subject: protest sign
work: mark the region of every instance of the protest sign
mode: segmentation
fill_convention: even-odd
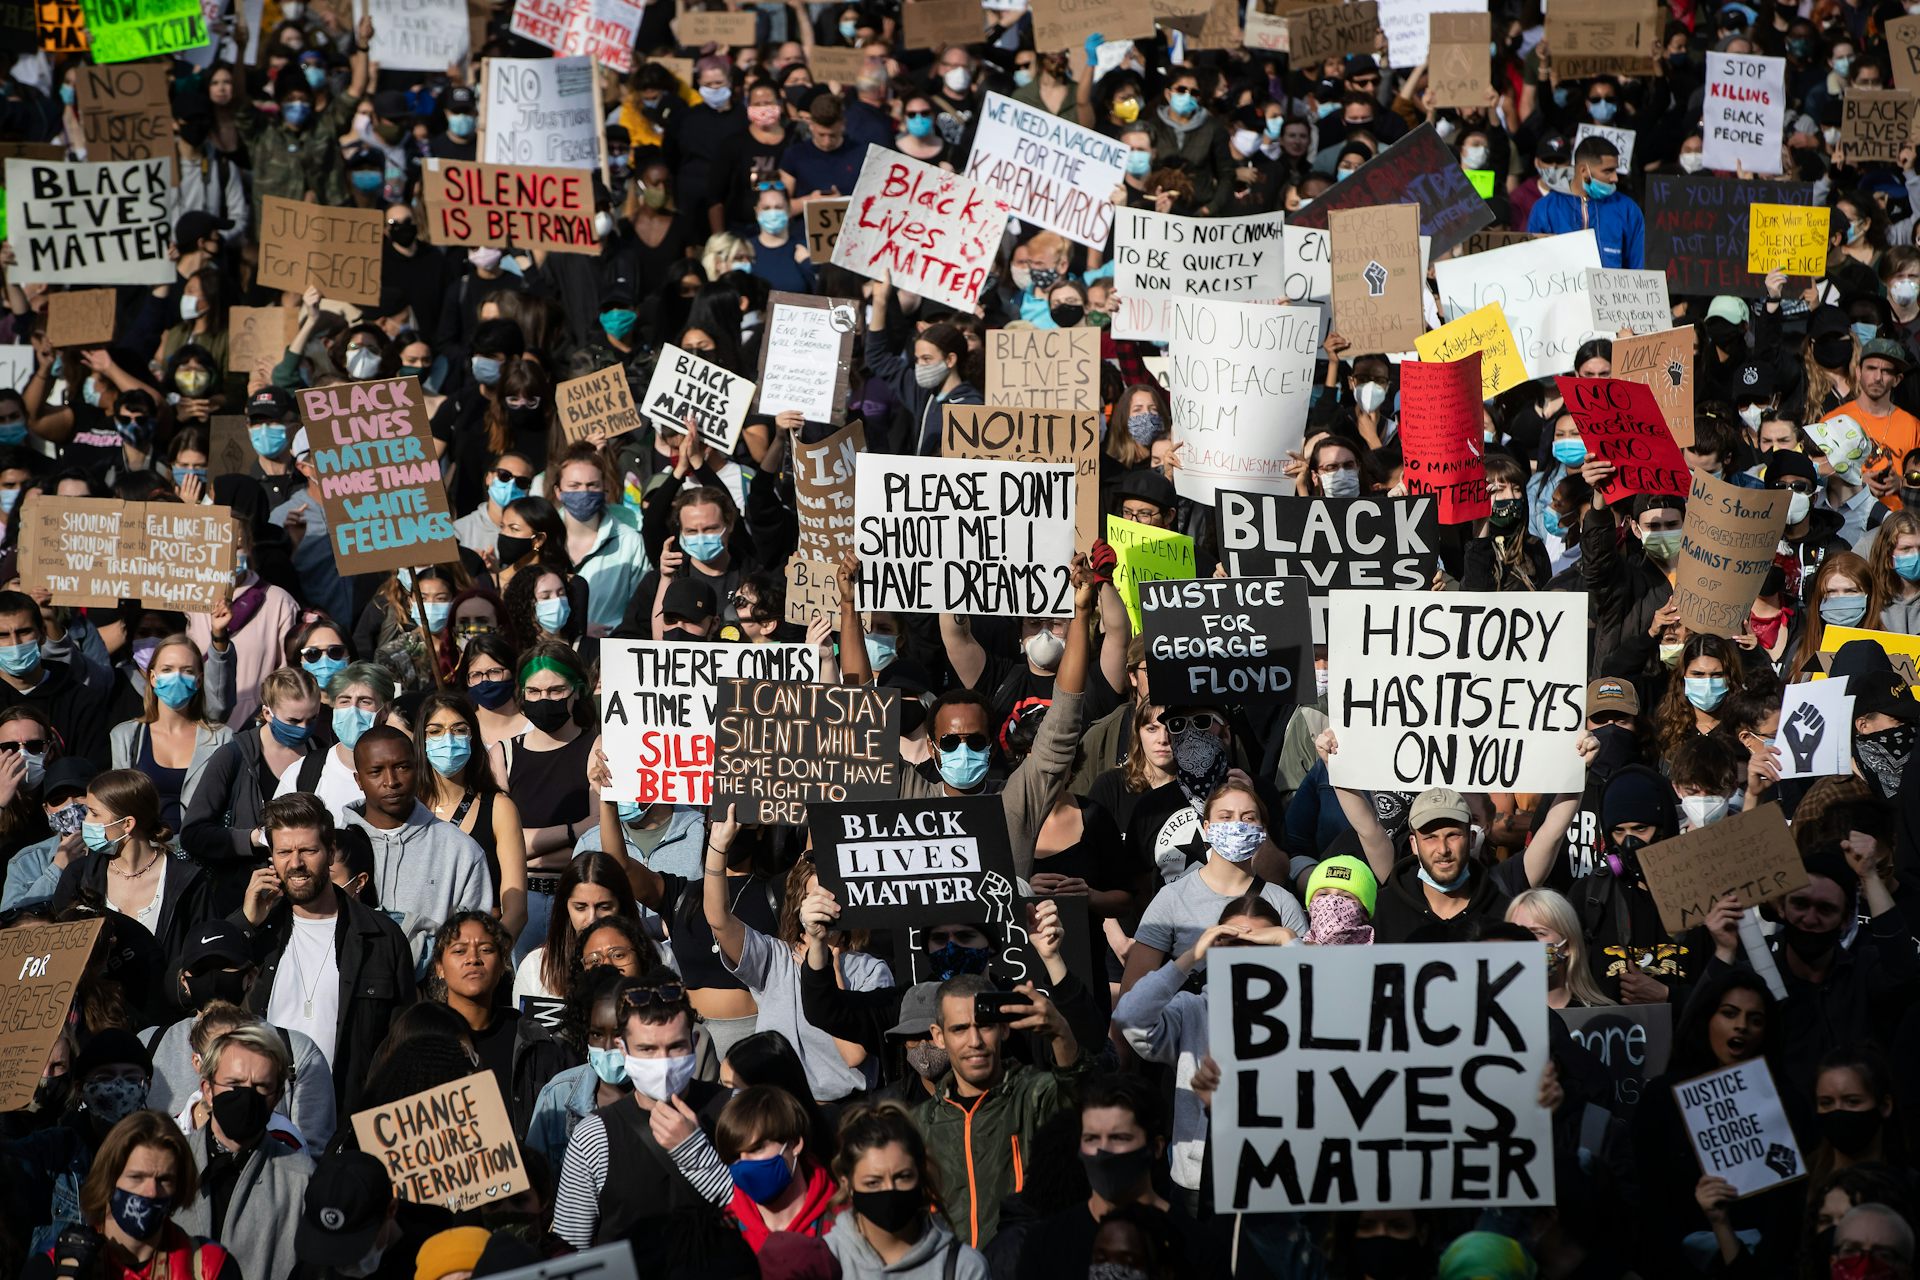
[[[1635,130],[1612,127],[1583,122],[1576,130],[1572,148],[1577,151],[1580,143],[1589,137],[1598,137],[1612,143],[1618,152],[1618,169],[1624,181],[1632,181],[1632,158],[1638,135]]]
[[[467,66],[471,33],[464,0],[363,0],[365,13],[371,17],[375,29],[368,56],[383,71],[427,71],[443,75],[449,67]]]
[[[229,309],[228,338],[228,371],[252,376],[265,363],[269,369],[284,355],[298,327],[298,315],[295,309],[276,306],[264,307],[235,306]]]
[[[1283,300],[1297,304],[1310,302],[1324,306],[1330,305],[1332,294],[1332,256],[1329,232],[1324,230],[1287,225],[1282,228]],[[1124,309],[1124,298],[1120,304]]]
[[[218,414],[211,418],[208,471],[211,479],[228,474],[251,475],[257,462],[257,456],[251,445],[248,420],[242,414]]]
[[[1645,880],[1657,903],[1662,922],[1673,935],[1704,924],[1714,902],[1731,894],[1743,909],[1779,898],[1808,884],[1807,873],[1789,827],[1778,803],[1768,803],[1642,849],[1638,855]]]
[[[1637,493],[1679,496],[1690,492],[1689,470],[1680,449],[1667,428],[1652,390],[1639,382],[1613,378],[1575,378],[1562,376],[1555,379],[1568,412],[1575,418],[1591,459],[1615,463],[1616,471],[1596,487],[1609,503]]]
[[[768,297],[766,334],[760,351],[757,412],[770,416],[797,409],[808,422],[840,424],[845,421],[853,348],[861,326],[856,303],[821,296],[774,291]]]
[[[375,1156],[386,1168],[398,1198],[412,1203],[438,1205],[458,1212],[500,1202],[532,1187],[496,1077],[486,1069],[351,1116],[359,1149]]]
[[[993,263],[1011,210],[1007,201],[966,177],[944,171],[885,148],[869,147],[831,263],[962,310],[971,311]]]
[[[1289,34],[1286,17],[1264,13],[1256,3],[1249,6],[1246,13],[1242,41],[1245,48],[1266,52],[1286,52],[1289,45]]]
[[[1195,543],[1189,535],[1109,515],[1105,519],[1105,538],[1116,554],[1113,583],[1128,612],[1132,634],[1143,634],[1143,618],[1139,596],[1141,585],[1148,582],[1193,579],[1196,574]]]
[[[1447,10],[1457,10],[1471,7],[1469,0],[1378,0],[1379,26],[1386,39],[1387,49],[1382,65],[1405,71],[1429,63],[1433,55],[1430,37],[1430,23]],[[1474,106],[1484,105],[1486,86],[1482,85],[1481,95],[1473,100]],[[1479,45],[1484,49],[1488,42],[1482,38]],[[1482,68],[1482,77],[1487,79],[1486,68]]]
[[[1830,666],[1832,656],[1850,640],[1868,640],[1879,646],[1887,655],[1896,673],[1907,679],[1915,688],[1915,696],[1920,698],[1920,637],[1863,628],[1829,625],[1823,628],[1819,649],[1822,672]],[[1811,679],[1824,680],[1827,676],[1816,674]]]
[[[336,567],[342,576],[454,562],[459,553],[439,462],[428,428],[418,378],[407,377],[302,389],[298,394],[302,422],[308,432],[312,465],[319,485]]]
[[[1465,791],[1512,790],[1550,794],[1582,788],[1585,767],[1573,746],[1585,731],[1584,691],[1587,680],[1587,601],[1584,593],[1533,593],[1523,600],[1502,592],[1338,591],[1331,596],[1327,626],[1330,719],[1340,746],[1328,769],[1335,786],[1415,791],[1442,785]]]
[[[1747,268],[1751,273],[1762,276],[1777,268],[1784,269],[1789,276],[1820,276],[1825,274],[1828,249],[1829,210],[1825,206],[1809,207],[1755,202],[1750,208]]]
[[[714,803],[723,811],[730,804],[741,822],[805,824],[807,803],[896,799],[898,794],[900,694],[896,689],[726,678],[720,681],[714,733],[716,746]]]
[[[1765,275],[1748,270],[1748,208],[1757,203],[1807,205],[1814,203],[1812,183],[1662,174],[1646,175],[1646,226],[1645,267],[1666,272],[1671,293],[1708,296],[1726,294],[1753,299],[1766,297]],[[1803,286],[1789,282],[1789,292]]]
[[[812,445],[794,442],[795,507],[799,529],[798,554],[836,563],[854,547],[854,508],[853,479],[857,458],[866,449],[863,425],[857,420]]]
[[[1544,238],[1539,234],[1494,228],[1473,232],[1463,240],[1451,256],[1464,257],[1486,252],[1513,244]]]
[[[17,53],[30,53],[40,48],[39,26],[33,0],[11,0],[0,13],[0,49]]]
[[[1896,87],[1911,92],[1920,91],[1920,16],[1909,15],[1890,18],[1884,26],[1893,83]]]
[[[755,41],[755,19],[752,11],[683,9],[671,24],[680,46],[695,48],[710,44],[725,46],[752,46]],[[977,29],[971,39],[978,39],[980,33]]]
[[[592,59],[582,56],[529,59],[491,57],[484,60],[479,126],[480,136],[479,159],[487,164],[594,170],[600,168],[604,151],[602,118]],[[591,221],[592,203],[590,190],[586,198],[586,214]]]
[[[1096,412],[951,405],[946,407],[941,452],[944,457],[1043,463],[1067,463],[1075,467],[1076,551],[1088,552],[1099,535],[1100,415]]]
[[[968,921],[1003,928],[1014,920],[1014,866],[1003,801],[997,796],[943,796],[926,799],[900,799],[809,805],[808,822],[820,885],[832,892],[841,909],[836,927],[851,929],[892,929]]]
[[[379,303],[384,237],[384,210],[376,208],[359,209],[311,204],[264,195],[258,282],[263,286],[300,294],[309,286],[317,286],[327,298],[369,306]]]
[[[1024,223],[1045,227],[1080,243],[1104,250],[1110,233],[1114,210],[1113,191],[1125,181],[1126,145],[1093,130],[1080,127],[1037,106],[1030,106],[989,91],[980,110],[978,126],[965,169],[966,177],[1005,202],[1012,214]],[[1067,47],[1042,44],[1042,48]]]
[[[1853,698],[1847,691],[1847,679],[1812,679],[1788,685],[1779,708],[1776,744],[1780,779],[1810,778],[1848,774],[1852,772]]]
[[[637,44],[637,30],[645,14],[642,6],[625,0],[516,0],[511,17],[511,32],[550,48],[558,55],[586,55],[597,62],[623,74],[633,70],[633,52]]]
[[[850,202],[849,197],[818,197],[804,202],[804,219],[810,256],[817,262],[829,262]]]
[[[1552,1113],[1539,1105],[1539,1083],[1549,1057],[1545,970],[1538,944],[1499,942],[1353,947],[1224,948],[1208,954],[1208,1017],[1211,1054],[1222,1070],[1221,1086],[1214,1095],[1209,1156],[1219,1214],[1541,1204],[1554,1203]]]
[[[46,589],[54,603],[112,608],[119,600],[138,600],[151,609],[206,613],[232,594],[235,531],[231,509],[223,506],[190,506],[176,502],[140,503],[34,495],[25,500],[22,520],[20,572],[29,589]]]
[[[1685,513],[1681,551],[1675,570],[1671,601],[1679,611],[1679,620],[1693,631],[1729,638],[1745,634],[1752,605],[1774,565],[1774,557],[1787,520],[1788,491],[1745,489],[1700,471],[1693,471]]]
[[[1290,56],[1305,66],[1351,53],[1372,52],[1380,30],[1378,0],[1349,0],[1345,3],[1312,6],[1287,15],[1286,26]]]
[[[1175,705],[1287,706],[1314,699],[1313,641],[1305,578],[1229,579],[1210,578],[1179,581],[1150,581],[1138,584],[1149,688],[1154,702]]]
[[[1032,0],[1030,7],[1035,49],[1050,51],[1081,48],[1089,35],[1098,33],[1108,41],[1155,35],[1153,9],[1148,0]],[[977,29],[968,41],[977,42],[981,37]]]
[[[663,345],[645,394],[645,416],[658,432],[677,435],[685,431],[689,418],[699,430],[702,442],[730,455],[737,443],[755,393],[755,383],[669,343]],[[617,367],[604,372],[616,375],[625,396],[625,372]]]
[[[861,559],[860,609],[898,612],[997,615],[1011,617],[1070,617],[1074,609],[1070,565],[1075,548],[1075,466],[869,454],[854,472],[856,550]]]
[[[1623,327],[1639,334],[1665,331],[1674,327],[1666,275],[1660,271],[1588,268],[1583,285],[1592,312],[1591,327],[1600,336],[1613,339]]]
[[[164,158],[117,162],[60,163],[20,158],[5,159],[8,239],[18,260],[7,272],[12,283],[157,285],[177,279],[176,267],[167,255],[172,233],[171,155]]]
[[[1806,1166],[1765,1058],[1753,1058],[1673,1085],[1674,1097],[1704,1175],[1725,1179],[1741,1198],[1805,1176]]]
[[[27,343],[2,343],[0,347],[0,389],[24,390],[37,365],[37,358],[33,346]]]
[[[946,44],[968,44],[980,42],[984,31],[984,16],[978,0],[904,0],[899,9],[906,44],[911,47],[934,49]]]
[[[594,205],[591,172],[583,169],[477,164],[429,157],[422,169],[428,240],[443,246],[485,246],[542,249],[552,252],[596,254],[600,247],[593,228]]]
[[[634,403],[624,366],[615,364],[582,377],[559,383],[554,390],[556,417],[567,442],[590,438],[597,433],[609,439],[633,430],[641,425],[640,415]],[[657,382],[671,358],[665,352],[679,350],[669,346],[663,351],[654,373]],[[724,451],[732,450],[733,442],[719,432],[709,440]],[[673,429],[682,430],[676,418]]]
[[[785,572],[786,592],[784,613],[786,621],[804,627],[823,616],[836,622],[840,617],[842,594],[835,565],[823,560],[796,555],[787,560]]]
[[[1560,4],[1546,19],[1545,28],[1556,75],[1576,80],[1607,74],[1643,76],[1654,70],[1650,44],[1662,34],[1662,11],[1647,0],[1590,0],[1579,5]]]
[[[90,44],[84,16],[78,0],[36,0],[36,18],[42,46],[50,58],[61,59],[88,54]]]
[[[1468,257],[1436,260],[1432,267],[1445,320],[1456,320],[1495,302],[1501,306],[1525,365],[1528,379],[1572,371],[1575,352],[1590,333],[1590,308],[1585,292],[1585,270],[1602,266],[1595,232],[1590,229],[1529,240]]]
[[[815,45],[808,54],[809,69],[818,82],[844,86],[853,84],[867,72],[869,60],[863,49]]]
[[[1384,497],[1276,499],[1275,495],[1220,490],[1217,506],[1221,561],[1231,578],[1304,576],[1314,597],[1314,635],[1317,643],[1326,639],[1326,599],[1330,591],[1357,588],[1389,588],[1400,591],[1424,591],[1431,587],[1438,564],[1439,519],[1436,499],[1430,496],[1391,498]]]
[[[48,345],[54,347],[105,346],[115,337],[116,295],[111,288],[52,292],[48,296],[48,311],[45,331]]]
[[[1638,1105],[1645,1093],[1647,1084],[1666,1070],[1672,1047],[1673,1005],[1664,1003],[1562,1008],[1555,1010],[1573,1039],[1597,1059],[1611,1080],[1615,1113],[1625,1115]]]
[[[1023,408],[1095,411],[1099,410],[1100,330],[1083,326],[1066,329],[992,329],[987,332],[985,404],[992,406],[1014,406]]]
[[[1691,325],[1663,332],[1614,340],[1612,367],[1613,377],[1649,386],[1676,443],[1683,448],[1694,443],[1693,403],[1695,330]]]
[[[1461,360],[1471,354],[1480,355],[1481,399],[1489,399],[1527,380],[1525,366],[1500,304],[1496,300],[1415,339],[1415,349],[1421,361],[1448,362]]]
[[[1437,107],[1479,111],[1484,109],[1491,78],[1488,56],[1480,51],[1489,45],[1490,16],[1484,12],[1436,12],[1429,14],[1428,85]],[[1418,64],[1402,64],[1395,52],[1393,66]]]
[[[1332,210],[1406,202],[1417,203],[1421,209],[1420,235],[1431,238],[1431,253],[1436,259],[1496,219],[1490,205],[1473,190],[1454,154],[1429,123],[1422,123],[1304,208],[1288,216],[1289,225],[1325,229]]]
[[[1288,453],[1300,449],[1321,334],[1317,308],[1226,302],[1183,301],[1174,308],[1166,384],[1171,410],[1171,439],[1185,447],[1174,480],[1179,495],[1210,504],[1220,484],[1291,494],[1294,484],[1281,472]]]
[[[60,923],[24,923],[0,930],[0,974],[5,977],[6,997],[0,1004],[0,1111],[20,1112],[32,1102],[52,1050],[62,1031],[104,920],[99,916]]]
[[[1901,149],[1905,146],[1913,131],[1916,102],[1915,93],[1904,90],[1878,90],[1847,87],[1842,100],[1841,134],[1840,145],[1845,148],[1848,161],[1854,164],[1898,164]]]
[[[604,747],[612,780],[610,795],[626,801],[705,806],[711,802],[714,782],[714,730],[720,682],[732,678],[809,683],[820,679],[817,650],[808,644],[720,645],[704,643],[606,640],[601,647],[601,721]]]
[[[1782,170],[1781,150],[1784,137],[1785,58],[1730,53],[1707,52],[1703,142],[1704,163],[1709,169],[1778,175]]]
[[[1404,204],[1336,210],[1331,215],[1333,329],[1350,342],[1353,353],[1412,351],[1415,339],[1425,331],[1421,302],[1424,292],[1424,275],[1421,269],[1417,206]]]
[[[1441,524],[1462,524],[1486,518],[1492,513],[1483,457],[1484,439],[1479,358],[1476,352],[1452,363],[1408,361],[1401,364],[1399,436],[1403,451],[1402,490],[1410,496],[1433,495]]]
[[[76,108],[81,118],[87,158],[92,161],[122,161],[173,156],[173,120],[166,67],[157,63],[125,63],[102,66],[82,65],[77,68]]]
[[[208,33],[200,0],[81,0],[95,64],[108,64],[203,48],[208,42]]]
[[[1283,234],[1285,214],[1272,213],[1226,218],[1185,217],[1146,209],[1116,208],[1114,243],[1116,310],[1111,320],[1114,338],[1166,342],[1171,334],[1171,309],[1180,298],[1277,303],[1286,297]],[[1322,258],[1330,289],[1331,252]]]

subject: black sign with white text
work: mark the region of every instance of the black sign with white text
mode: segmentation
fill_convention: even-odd
[[[1154,702],[1174,706],[1208,703],[1247,706],[1280,706],[1297,704],[1301,687],[1313,689],[1313,641],[1307,581],[1298,578],[1206,579],[1143,582],[1139,584],[1149,686]]]
[[[1216,503],[1221,559],[1229,578],[1305,577],[1312,599],[1313,641],[1325,643],[1325,597],[1330,590],[1352,588],[1429,589],[1438,564],[1438,501],[1430,495],[1412,498],[1363,497],[1347,499],[1295,497],[1219,489]]]
[[[997,796],[964,796],[809,805],[808,820],[819,879],[841,905],[840,928],[856,929],[961,922],[1006,926],[1013,920],[1015,883],[1003,800]]]

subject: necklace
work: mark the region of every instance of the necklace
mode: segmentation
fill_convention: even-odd
[[[316,973],[311,984],[305,983],[306,976],[303,965],[299,968],[296,980],[296,989],[304,988],[303,1016],[309,1018],[313,1017],[313,1006],[318,986],[324,978],[327,961],[333,958],[338,939],[330,934],[327,955],[316,968]]]
[[[137,871],[121,871],[115,864],[118,860],[108,862],[108,870],[111,874],[123,879],[130,880],[142,879],[154,869],[161,861],[161,855],[157,849],[146,866]]]

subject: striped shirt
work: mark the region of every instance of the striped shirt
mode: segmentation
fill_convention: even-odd
[[[607,1127],[598,1112],[583,1117],[570,1135],[562,1162],[554,1205],[552,1231],[577,1250],[593,1247],[597,1229],[600,1195],[607,1182],[609,1164]],[[681,1174],[702,1198],[723,1207],[730,1201],[734,1184],[704,1132],[697,1130],[669,1153]]]

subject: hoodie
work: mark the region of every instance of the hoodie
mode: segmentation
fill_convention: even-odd
[[[367,823],[364,802],[347,806],[347,828],[365,832],[374,854],[374,880],[383,909],[395,916],[412,949],[417,970],[423,970],[431,954],[435,933],[458,910],[489,910],[495,904],[484,855],[479,845],[457,827],[438,819],[417,799],[410,815],[399,827],[386,832]]]
[[[920,1238],[898,1262],[886,1264],[860,1231],[853,1211],[847,1208],[838,1217],[824,1240],[841,1265],[843,1280],[878,1280],[879,1276],[897,1280],[942,1280],[951,1274],[952,1280],[988,1280],[991,1273],[983,1256],[957,1239],[937,1215],[929,1215]],[[950,1247],[956,1252],[952,1272],[946,1271],[946,1257]]]
[[[1374,921],[1376,943],[1403,943],[1422,930],[1437,930],[1445,936],[1422,936],[1425,941],[1466,941],[1472,921],[1500,920],[1511,897],[1529,887],[1523,857],[1513,857],[1489,867],[1470,857],[1470,892],[1465,909],[1445,919],[1433,913],[1425,894],[1423,882],[1419,879],[1420,861],[1411,852],[1399,860],[1380,887]]]

